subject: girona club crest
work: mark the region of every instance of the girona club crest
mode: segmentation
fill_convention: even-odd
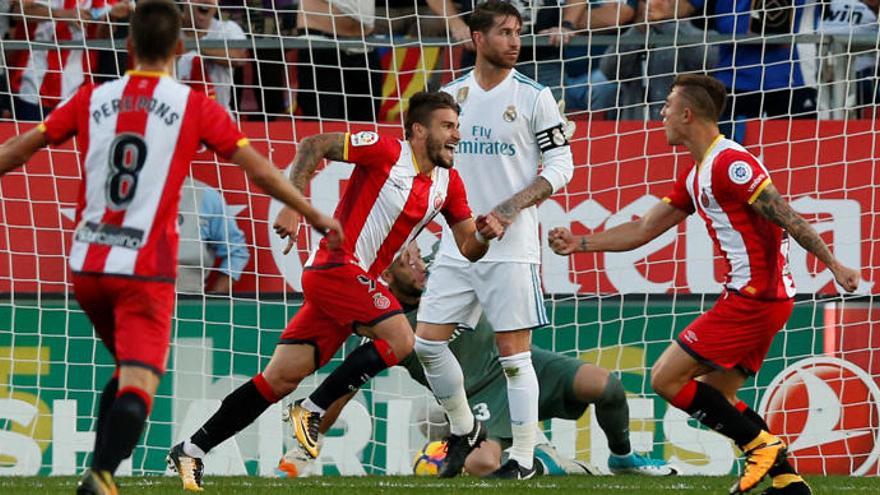
[[[765,418],[772,432],[782,437],[789,446],[789,456],[798,471],[803,473],[855,475],[877,474],[877,462],[880,457],[880,389],[868,373],[850,362],[830,357],[814,357],[799,361],[785,369],[772,380],[761,401],[758,412]]]

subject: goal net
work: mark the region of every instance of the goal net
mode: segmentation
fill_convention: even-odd
[[[798,470],[809,473],[877,475],[880,452],[880,313],[873,304],[880,272],[878,205],[877,42],[876,6],[854,0],[796,1],[796,12],[762,1],[762,22],[731,36],[732,15],[685,1],[671,11],[682,19],[644,22],[645,2],[595,3],[575,16],[552,2],[516,1],[525,21],[520,71],[551,87],[575,128],[571,141],[576,173],[567,188],[538,206],[543,250],[542,282],[551,326],[534,332],[533,345],[605,367],[620,376],[629,397],[633,449],[671,461],[688,474],[725,474],[738,470],[736,447],[661,400],[650,387],[651,368],[676,333],[715,303],[726,269],[700,218],[694,217],[633,252],[558,257],[546,247],[546,231],[560,225],[579,233],[601,231],[640,216],[670,190],[673,178],[693,162],[687,152],[667,145],[658,114],[674,74],[711,71],[737,52],[787,50],[783,60],[743,59],[736,63],[764,74],[758,81],[732,82],[743,116],[724,117],[723,129],[765,162],[777,187],[848,266],[861,268],[862,282],[856,295],[840,296],[829,270],[793,242],[789,261],[799,291],[793,315],[772,346],[758,375],[747,381],[739,398],[765,416],[772,430],[786,439]],[[226,105],[255,146],[284,169],[302,138],[319,132],[373,130],[401,137],[407,98],[426,87],[435,89],[461,75],[473,61],[460,21],[473,7],[450,2],[445,13],[432,2],[395,2],[296,0],[254,2],[198,0],[182,4],[187,45],[176,67],[177,77]],[[80,156],[73,142],[43,151],[0,184],[0,475],[71,475],[86,468],[94,437],[97,400],[115,365],[74,300],[66,264],[80,182]],[[299,276],[315,237],[302,228],[294,253],[286,255],[271,226],[280,206],[247,182],[243,172],[203,150],[194,163],[181,202],[181,279],[168,366],[141,442],[119,471],[123,474],[162,474],[167,449],[196,430],[226,395],[266,366],[282,329],[302,304]],[[108,11],[94,0],[77,3],[94,20],[71,17],[70,2],[0,3],[4,49],[0,136],[4,140],[28,130],[83,80],[112,78],[127,69],[125,8]],[[395,367],[365,385],[326,438],[314,474],[410,474],[413,455],[442,429],[431,394]],[[278,404],[206,459],[207,475],[271,475],[291,436]],[[591,409],[580,420],[548,420],[540,424],[545,436],[562,456],[605,467],[609,451]],[[331,161],[312,179],[308,196],[323,212],[333,212],[352,166]],[[359,341],[353,336],[335,359],[283,402],[305,396]],[[440,232],[435,224],[417,240],[427,254]],[[788,68],[781,89],[770,84],[782,65]],[[553,32],[571,36],[563,46],[554,43]],[[492,185],[467,184],[469,190]]]

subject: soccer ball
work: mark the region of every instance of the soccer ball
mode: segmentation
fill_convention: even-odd
[[[446,456],[446,443],[443,441],[433,441],[425,445],[416,455],[413,461],[413,471],[415,475],[424,476],[436,476],[442,463]]]
[[[302,447],[297,444],[286,452],[280,460],[278,466],[274,469],[276,477],[287,478],[306,477],[314,474],[313,471],[316,465],[315,460],[310,457]]]

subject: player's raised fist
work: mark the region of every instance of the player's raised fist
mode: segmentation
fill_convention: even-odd
[[[830,267],[835,277],[837,283],[847,292],[854,292],[858,287],[860,280],[860,271],[838,264],[836,267]]]
[[[504,233],[504,225],[495,217],[491,215],[481,215],[476,217],[475,224],[482,237],[488,240],[502,237]]]
[[[574,236],[569,229],[562,227],[558,227],[551,230],[548,234],[548,239],[549,245],[554,252],[559,255],[567,255],[573,253],[577,245]]]

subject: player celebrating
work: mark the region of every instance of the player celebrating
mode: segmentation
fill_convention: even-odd
[[[642,246],[696,212],[704,219],[715,245],[729,267],[723,293],[712,309],[690,324],[664,352],[652,369],[652,387],[660,396],[709,427],[732,439],[748,456],[743,474],[730,491],[743,494],[758,485],[769,471],[774,483],[764,494],[810,494],[809,487],[785,459],[786,447],[780,439],[769,433],[766,423],[757,413],[738,400],[736,394],[748,376],[756,374],[776,333],[784,326],[792,310],[795,288],[788,266],[788,235],[828,266],[843,289],[854,292],[859,282],[859,272],[841,265],[812,227],[790,207],[773,185],[766,167],[742,147],[720,135],[717,122],[725,103],[725,87],[712,77],[697,75],[677,76],[662,112],[665,134],[670,145],[685,145],[696,163],[680,176],[668,197],[648,211],[642,218],[596,234],[574,237],[567,228],[554,228],[549,235],[550,247],[561,256],[572,252],[625,251]]]
[[[202,459],[206,453],[251,423],[271,405],[296,389],[301,380],[328,362],[352,332],[374,339],[353,351],[308,398],[290,412],[298,438],[316,457],[317,445],[307,440],[316,437],[322,414],[334,402],[413,351],[413,332],[393,294],[376,279],[395,257],[439,212],[451,227],[457,245],[466,258],[477,261],[488,249],[487,240],[504,232],[500,223],[493,217],[472,218],[463,184],[453,166],[453,151],[459,140],[458,106],[447,93],[420,93],[411,97],[405,123],[406,140],[391,139],[372,132],[319,134],[305,139],[298,148],[290,178],[297,187],[304,188],[322,159],[347,161],[357,165],[334,215],[343,224],[346,240],[336,249],[324,239],[312,254],[302,277],[304,304],[284,330],[267,368],[222,400],[221,407],[191,438],[173,448],[167,457],[182,479],[186,490],[201,490]],[[289,208],[281,211],[274,226],[281,236],[295,236],[299,215]]]
[[[629,436],[629,411],[624,389],[619,379],[601,367],[545,350],[535,349],[532,356],[538,380],[542,384],[539,402],[539,420],[543,421],[552,418],[579,420],[590,404],[594,405],[599,425],[606,434],[611,455],[608,461],[609,469],[615,473],[629,473],[656,476],[676,474],[675,470],[664,462],[639,455],[632,451]],[[484,316],[474,325],[460,326],[450,342],[450,348],[464,370],[465,386],[470,408],[486,420],[487,440],[469,454],[464,467],[470,475],[485,476],[500,468],[503,449],[510,446],[512,434],[507,401],[506,380],[498,363],[498,354],[494,345],[494,331]],[[407,311],[407,318],[414,321],[426,280],[426,269],[416,244],[412,243],[380,276]],[[399,361],[414,380],[427,387],[423,368],[413,353]],[[354,391],[332,406],[320,425],[321,434],[329,430],[344,406],[354,396]],[[289,451],[279,465],[280,472],[295,473],[287,458],[297,453],[297,449]]]
[[[104,388],[100,401],[94,452],[90,469],[86,471],[76,490],[81,494],[116,494],[113,474],[122,460],[129,457],[140,436],[161,376],[165,370],[175,293],[178,240],[176,221],[181,187],[193,157],[202,143],[243,168],[256,184],[291,207],[304,213],[316,228],[343,234],[339,223],[315,210],[275,167],[249,145],[247,140],[220,105],[168,77],[180,42],[180,15],[173,1],[149,0],[139,3],[131,21],[131,43],[138,62],[137,69],[115,81],[96,87],[84,86],[73,97],[55,109],[41,125],[19,137],[12,138],[0,148],[0,176],[23,164],[38,150],[48,144],[60,144],[75,135],[83,157],[84,180],[76,214],[77,223],[69,256],[75,297],[117,364],[116,371]]]
[[[573,173],[572,158],[561,115],[550,91],[513,69],[519,54],[522,19],[518,10],[506,1],[490,0],[477,6],[468,20],[477,54],[474,71],[442,88],[462,105],[462,139],[457,148],[459,169],[475,208],[497,219],[506,227],[504,238],[493,244],[486,256],[474,266],[457,254],[448,228],[444,230],[440,248],[419,313],[415,349],[423,366],[428,383],[449,417],[451,435],[448,440],[448,454],[439,474],[444,477],[457,476],[469,452],[481,442],[485,433],[468,406],[461,368],[446,343],[459,323],[471,321],[481,305],[496,333],[501,365],[506,375],[513,441],[510,460],[494,474],[501,478],[529,478],[534,474],[533,461],[539,390],[530,352],[531,329],[548,325],[539,278],[540,249],[536,204],[566,185]]]

